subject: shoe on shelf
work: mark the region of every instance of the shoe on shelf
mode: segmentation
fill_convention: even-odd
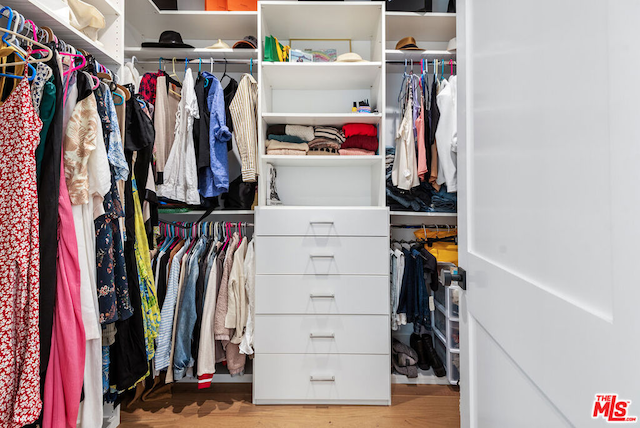
[[[430,366],[422,338],[416,334],[411,334],[410,339],[410,345],[413,350],[415,350],[418,356],[418,361],[417,366],[422,370],[429,370]]]
[[[445,367],[437,354],[433,345],[432,336],[429,334],[425,334],[420,337],[422,343],[424,347],[424,353],[429,364],[433,368],[434,374],[438,377],[444,377],[446,373]]]

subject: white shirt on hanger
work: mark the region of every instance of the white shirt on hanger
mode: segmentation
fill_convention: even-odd
[[[420,183],[418,175],[415,142],[412,119],[412,103],[408,101],[402,121],[397,133],[395,158],[392,170],[392,184],[402,190],[409,190],[414,187],[419,186]]]
[[[446,184],[448,192],[452,193],[457,192],[457,114],[456,110],[457,106],[456,102],[457,90],[457,76],[451,76],[448,81],[444,80],[440,91],[437,96],[437,104],[440,111],[440,117],[436,133],[436,139],[438,154],[438,175],[437,184]]]

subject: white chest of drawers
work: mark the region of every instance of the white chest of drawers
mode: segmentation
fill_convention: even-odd
[[[255,224],[256,259],[256,291],[255,350],[253,400],[255,404],[343,404],[390,405],[389,261],[388,257],[389,217],[387,208],[261,207],[256,209]]]

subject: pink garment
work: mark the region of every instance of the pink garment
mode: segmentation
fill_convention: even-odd
[[[421,112],[415,123],[417,134],[418,158],[417,160],[418,164],[418,175],[421,181],[425,181],[425,176],[428,172],[427,160],[425,143],[424,126],[424,109],[421,109]]]
[[[45,382],[44,395],[43,428],[75,428],[77,419],[83,383],[85,360],[85,337],[80,298],[80,270],[78,256],[78,247],[69,193],[65,184],[64,162],[61,162],[61,180],[59,206],[57,285],[51,345],[51,352]]]
[[[358,148],[349,148],[345,149],[340,149],[339,151],[340,155],[345,156],[349,155],[350,156],[376,155],[375,154],[375,152]]]

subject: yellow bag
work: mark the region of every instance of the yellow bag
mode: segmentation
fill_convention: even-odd
[[[434,256],[435,256],[438,262],[452,263],[458,267],[458,245],[454,242],[434,242],[430,247],[427,243],[423,247]],[[441,229],[437,231],[429,229],[426,229],[426,237],[424,228],[413,232],[417,239],[425,239],[444,238],[453,236],[457,236],[457,229],[447,230],[443,230]]]

